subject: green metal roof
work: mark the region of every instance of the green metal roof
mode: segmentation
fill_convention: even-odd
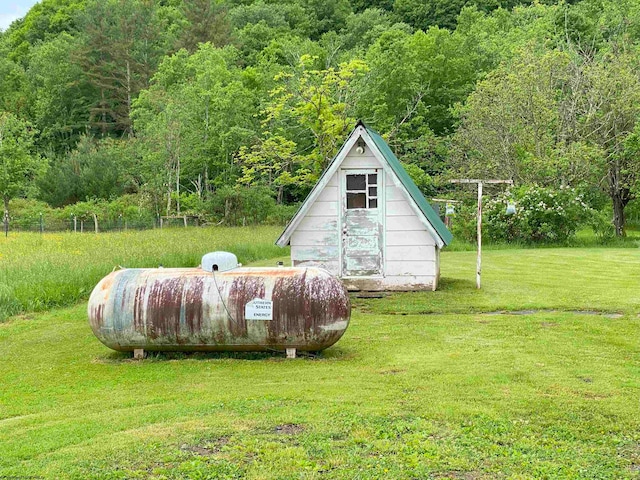
[[[452,241],[453,237],[438,215],[427,201],[417,186],[405,170],[401,163],[381,136],[374,130],[367,126],[363,121],[358,122],[364,127],[406,190],[415,202],[426,218],[436,231],[446,246]]]

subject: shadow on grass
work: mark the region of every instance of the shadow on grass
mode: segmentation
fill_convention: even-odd
[[[476,285],[475,280],[464,279],[454,278],[441,277],[438,283],[438,290],[443,291],[458,290],[456,291],[467,290],[476,290]]]
[[[223,360],[262,361],[287,361],[285,352],[277,350],[263,352],[238,352],[230,351],[208,352],[161,352],[149,351],[145,352],[145,357],[144,362],[162,362],[180,360],[195,360],[200,361]],[[345,359],[351,357],[351,353],[338,347],[333,347],[326,350],[318,352],[297,351],[297,359],[313,360],[315,361]],[[112,351],[96,358],[96,362],[101,363],[116,364],[137,363],[141,360],[134,360],[132,352],[124,352]]]

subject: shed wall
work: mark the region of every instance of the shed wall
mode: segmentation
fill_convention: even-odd
[[[395,184],[391,175],[387,172],[385,194],[386,212],[385,217],[386,247],[385,282],[394,285],[401,285],[403,281],[414,286],[413,288],[427,288],[436,289],[439,267],[438,256],[439,252],[434,239],[420,220],[407,200],[401,188]]]
[[[339,191],[337,174],[334,174],[316,200],[311,206],[298,227],[293,233],[290,238],[292,266],[299,266],[310,265],[319,266],[326,269],[336,276],[340,276],[339,253],[339,227],[338,223]]]

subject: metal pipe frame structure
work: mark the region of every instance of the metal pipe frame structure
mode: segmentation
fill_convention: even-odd
[[[477,185],[478,202],[477,209],[477,251],[476,274],[476,288],[481,289],[482,257],[482,206],[483,184],[506,184],[513,185],[513,180],[487,179],[488,180],[476,179],[454,179],[449,182],[455,184],[473,184]]]

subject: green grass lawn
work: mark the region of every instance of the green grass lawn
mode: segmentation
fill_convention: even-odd
[[[19,316],[0,324],[0,476],[113,479],[234,478],[267,479],[381,478],[400,479],[443,478],[466,479],[503,478],[640,478],[640,249],[581,249],[497,250],[485,252],[484,290],[474,290],[474,252],[444,252],[442,256],[442,290],[355,301],[352,322],[343,339],[319,357],[290,360],[272,354],[233,354],[155,355],[140,362],[106,348],[94,338],[87,324],[85,305]],[[274,249],[254,258],[282,254]],[[594,311],[621,314],[608,317]]]

